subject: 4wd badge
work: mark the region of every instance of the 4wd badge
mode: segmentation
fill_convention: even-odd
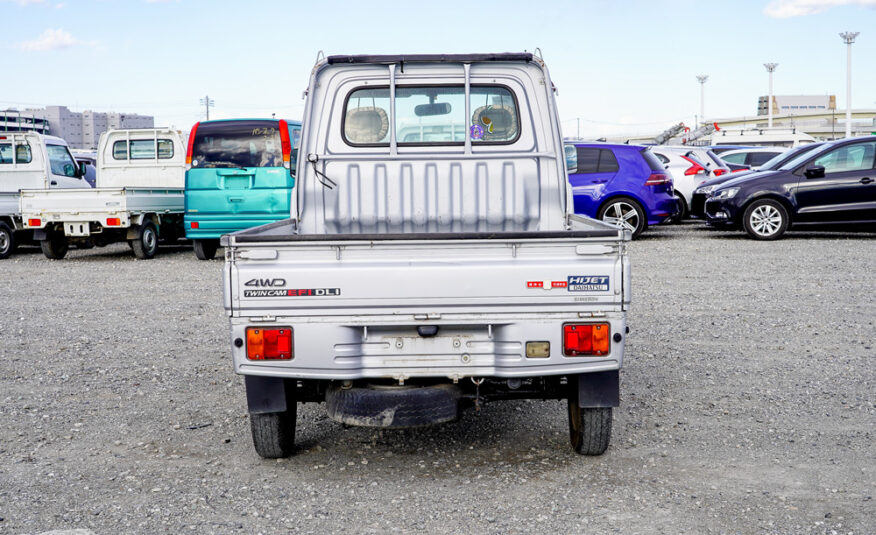
[[[567,289],[571,292],[596,292],[609,291],[609,276],[569,276],[567,280]]]

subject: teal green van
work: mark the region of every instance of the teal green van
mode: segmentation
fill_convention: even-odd
[[[193,241],[196,256],[202,260],[213,259],[218,248],[221,235],[289,218],[291,195],[295,180],[295,165],[301,126],[299,122],[271,119],[234,119],[197,122],[192,129],[188,142],[185,184],[185,220],[186,237]]]

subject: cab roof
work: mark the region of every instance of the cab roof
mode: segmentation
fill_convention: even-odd
[[[398,55],[333,55],[326,58],[327,64],[371,64],[416,63],[463,63],[486,62],[509,62],[514,61],[531,62],[534,54],[528,53],[506,53],[458,54],[420,54]]]

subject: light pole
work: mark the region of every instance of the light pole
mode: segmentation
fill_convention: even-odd
[[[697,75],[696,77],[701,86],[700,106],[700,110],[699,121],[703,122],[705,121],[704,116],[704,84],[708,79],[709,75]],[[695,126],[697,127],[700,125],[698,124]]]
[[[772,105],[773,93],[773,73],[778,65],[778,63],[765,63],[764,65],[769,74],[769,79],[768,104],[768,128],[772,129],[773,125],[773,109]]]
[[[839,34],[840,36],[847,45],[847,86],[846,103],[847,107],[846,112],[846,128],[845,137],[847,138],[851,137],[851,46],[854,42],[855,38],[859,35],[859,32],[844,32]]]

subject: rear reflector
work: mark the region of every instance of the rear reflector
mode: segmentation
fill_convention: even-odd
[[[28,219],[28,226],[34,227],[38,227],[41,226],[41,219]]]
[[[563,326],[563,352],[565,356],[580,356],[591,355],[596,356],[607,355],[610,350],[610,326],[606,323],[601,323],[597,324],[567,324]]]
[[[654,186],[666,184],[670,181],[669,177],[664,173],[652,173],[648,178],[645,183],[646,186]]]
[[[197,222],[191,222],[190,225],[192,229],[198,229],[199,227],[199,223]]]
[[[120,226],[121,222],[120,218],[107,218],[106,221],[106,225],[109,226]]]
[[[247,341],[247,358],[251,360],[289,360],[293,358],[292,347],[292,327],[280,327],[268,329],[257,327],[250,327],[246,329]]]

